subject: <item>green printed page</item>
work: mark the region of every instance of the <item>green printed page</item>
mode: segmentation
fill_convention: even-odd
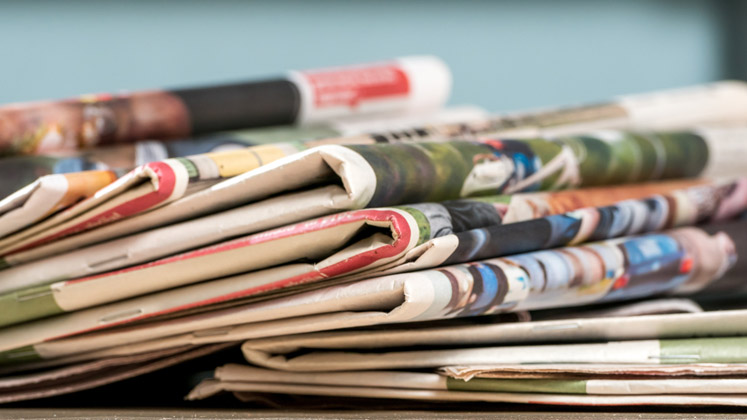
[[[584,186],[605,185],[697,176],[705,168],[709,154],[705,139],[693,133],[650,133],[640,135],[619,131],[606,131],[600,134],[551,139],[458,141],[434,143],[356,145],[345,146],[359,153],[371,166],[376,176],[376,189],[367,207],[426,201],[443,201],[462,197],[479,196],[526,191],[553,190]]]
[[[468,381],[452,378],[447,378],[446,384],[448,390],[453,391],[483,392],[536,393],[571,394],[586,394],[586,380],[563,380],[541,379],[504,379],[482,378],[474,378]]]
[[[704,338],[669,340],[660,340],[660,364],[707,363],[743,363],[747,362],[747,337],[719,337],[715,338]]]
[[[0,295],[0,326],[10,325],[16,323],[19,319],[24,320],[35,319],[54,315],[64,313],[57,303],[49,285],[45,285]]]

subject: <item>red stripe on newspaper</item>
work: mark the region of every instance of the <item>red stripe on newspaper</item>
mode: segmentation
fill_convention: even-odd
[[[164,162],[153,162],[143,165],[151,168],[158,178],[158,188],[154,191],[126,202],[107,211],[96,215],[64,230],[38,240],[17,249],[6,255],[11,255],[49,242],[59,238],[77,233],[139,213],[151,208],[161,203],[166,200],[172,195],[176,182],[176,176],[172,167]]]
[[[408,95],[411,87],[406,73],[396,65],[384,64],[348,69],[342,69],[326,71],[309,71],[301,73],[306,79],[313,91],[314,105],[317,109],[332,106],[346,106],[352,108],[368,100],[385,99],[391,97],[400,97]]]
[[[125,324],[157,316],[236,299],[263,292],[303,283],[311,282],[354,271],[381,259],[396,256],[405,251],[412,237],[412,233],[407,220],[401,213],[393,210],[383,210],[369,209],[353,211],[262,233],[211,248],[232,249],[239,247],[255,238],[259,237],[264,242],[296,235],[316,230],[364,220],[377,221],[390,221],[393,229],[397,236],[392,244],[378,247],[322,269],[259,286],[215,297],[178,306],[112,323],[51,338],[45,341],[53,340]],[[67,281],[69,283],[90,280],[95,277]],[[203,249],[193,253],[207,254]],[[129,268],[118,272],[130,271],[138,268]],[[96,279],[113,273],[95,276]],[[167,259],[173,261],[176,257]]]
[[[67,281],[66,283],[77,283],[117,275],[204,256],[259,244],[295,236],[300,236],[305,234],[346,224],[358,222],[364,220],[380,221],[387,220],[393,220],[390,215],[395,215],[402,218],[400,214],[390,210],[357,210],[316,219],[306,222],[294,224],[222,243],[135,266],[82,278]],[[402,224],[394,224],[396,230]],[[409,241],[409,229],[407,235]],[[402,232],[397,232],[402,236]]]

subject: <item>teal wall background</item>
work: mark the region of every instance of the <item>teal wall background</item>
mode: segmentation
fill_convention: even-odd
[[[734,57],[745,44],[735,44],[734,36],[747,14],[739,2],[702,0],[620,1],[589,0],[461,1],[392,0],[358,1],[327,0],[263,1],[72,1],[0,2],[0,102],[64,97],[83,93],[128,90],[228,81],[277,74],[284,70],[368,61],[409,54],[437,54],[450,63],[455,79],[452,103],[474,103],[495,111],[604,99],[612,95],[692,84],[723,78],[743,76]]]

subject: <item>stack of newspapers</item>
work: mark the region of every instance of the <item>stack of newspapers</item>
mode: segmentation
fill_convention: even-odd
[[[244,363],[219,366],[186,397],[193,401],[228,391],[249,402],[259,394],[320,396],[332,398],[499,402],[588,405],[747,405],[747,83],[732,81],[619,97],[603,103],[494,114],[473,106],[446,107],[452,82],[447,65],[435,57],[419,56],[353,66],[292,72],[273,78],[230,85],[80,97],[72,100],[11,104],[0,107],[0,299],[0,403],[36,399],[99,387],[223,350],[243,354]]]

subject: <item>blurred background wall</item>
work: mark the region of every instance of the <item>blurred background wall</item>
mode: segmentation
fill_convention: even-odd
[[[277,74],[288,68],[308,68],[375,60],[410,54],[435,54],[446,60],[453,70],[455,80],[452,104],[473,103],[497,111],[604,99],[614,95],[693,84],[729,77],[745,78],[747,66],[745,59],[747,6],[740,0],[628,0],[624,1],[574,0],[483,1],[397,0],[353,1],[336,0],[178,1],[49,1],[0,2],[0,103],[156,87],[178,87],[192,84],[221,82]]]

